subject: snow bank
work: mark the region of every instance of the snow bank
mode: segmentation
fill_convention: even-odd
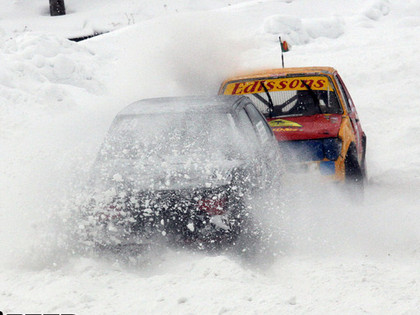
[[[50,105],[60,103],[60,106],[66,106],[71,98],[63,96],[65,88],[70,89],[70,87],[79,88],[91,93],[100,92],[101,86],[98,81],[93,81],[94,73],[98,63],[97,58],[90,52],[77,44],[61,38],[37,33],[28,32],[6,40],[2,44],[2,76],[0,83],[3,89],[1,95],[5,102],[11,102],[9,95],[13,90],[37,96],[36,103]],[[13,102],[13,107],[18,107],[16,103]]]
[[[40,251],[40,247],[48,251],[50,244],[43,243],[56,240],[43,239],[50,230],[49,222],[60,210],[62,199],[72,192],[72,185],[77,184],[79,175],[85,171],[84,160],[92,158],[91,152],[87,148],[100,141],[88,135],[101,136],[91,127],[100,128],[101,124],[95,123],[95,111],[97,107],[92,105],[92,98],[97,99],[97,105],[104,90],[100,81],[95,77],[101,66],[102,61],[86,49],[67,40],[43,34],[24,33],[2,42],[0,62],[2,69],[0,80],[0,112],[2,131],[0,138],[2,174],[0,181],[2,189],[0,226],[0,243],[3,249],[2,260],[10,263],[19,264],[23,258],[27,264],[35,257],[33,250]]]
[[[127,0],[121,0],[117,1],[109,0],[95,0],[91,1],[75,0],[65,2],[67,15],[61,16],[50,17],[48,1],[42,0],[23,1],[19,0],[13,1],[5,1],[3,0],[1,4],[2,9],[0,12],[0,28],[4,29],[7,34],[17,34],[26,31],[37,31],[72,38],[86,36],[96,33],[107,32],[122,28],[129,25],[138,24],[157,17],[173,15],[183,12],[191,12],[218,9],[229,6],[248,1],[249,0],[235,0],[231,1],[223,0],[207,0],[196,3],[190,1],[180,0],[165,1],[163,0],[153,1],[141,0],[137,1]]]
[[[364,15],[370,19],[374,20],[378,20],[382,17],[388,15],[390,11],[389,0],[377,0],[373,1],[370,1],[371,3],[367,5],[367,7],[364,12]]]
[[[282,36],[282,40],[286,40],[293,45],[302,45],[307,43],[311,40],[321,37],[336,39],[344,33],[344,21],[338,17],[314,19],[302,19],[291,16],[273,15],[265,20],[263,26],[263,32],[271,35]]]

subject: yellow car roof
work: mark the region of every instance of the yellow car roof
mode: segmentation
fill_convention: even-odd
[[[244,80],[248,79],[268,77],[283,76],[297,74],[309,75],[322,74],[332,74],[337,71],[332,67],[296,67],[294,68],[289,68],[269,69],[249,72],[231,77],[227,79],[223,82],[222,86],[224,86],[226,82],[233,81]]]

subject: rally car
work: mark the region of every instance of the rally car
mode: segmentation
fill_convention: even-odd
[[[366,176],[366,135],[362,128],[354,103],[342,79],[335,69],[331,67],[302,67],[300,68],[287,68],[267,70],[234,77],[225,80],[220,87],[219,94],[234,95],[246,95],[251,98],[266,118],[275,134],[277,140],[289,162],[291,169],[313,169],[337,182],[355,183],[363,188],[363,183]]]
[[[248,200],[275,185],[281,177],[282,162],[274,135],[267,122],[248,97],[218,96],[204,97],[188,97],[148,99],[135,102],[121,111],[114,120],[92,168],[91,182],[92,198],[84,210],[87,240],[99,246],[114,247],[141,245],[156,237],[166,242],[180,244],[197,244],[203,247],[216,247],[231,244],[250,227]]]

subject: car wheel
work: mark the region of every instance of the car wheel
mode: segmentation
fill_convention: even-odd
[[[363,176],[366,184],[367,177],[368,178],[367,174],[366,159],[366,152],[367,142],[367,138],[365,134],[363,134],[362,143],[363,150],[362,163],[362,168]]]
[[[364,184],[364,173],[362,167],[360,166],[355,153],[355,150],[349,149],[344,163],[345,165],[345,182],[348,189],[355,197],[359,197],[359,200],[363,198]]]

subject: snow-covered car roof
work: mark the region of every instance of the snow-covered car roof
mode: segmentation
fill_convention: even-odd
[[[171,113],[190,111],[223,111],[227,112],[230,111],[232,105],[238,101],[241,97],[221,95],[223,96],[196,96],[174,97],[156,98],[139,100],[129,105],[118,113],[118,116],[148,114],[155,114],[173,112]]]

